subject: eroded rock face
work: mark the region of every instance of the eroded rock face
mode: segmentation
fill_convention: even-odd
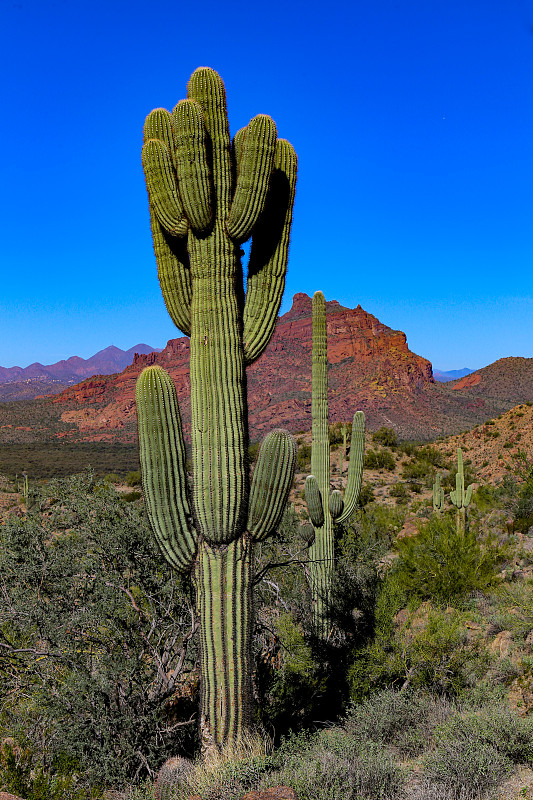
[[[378,423],[387,424],[389,409],[393,418],[405,412],[405,406],[416,407],[418,391],[434,383],[430,361],[410,352],[404,333],[392,330],[359,306],[354,309],[345,308],[335,301],[327,302],[330,422],[350,421],[355,410],[361,409],[370,414],[380,412]],[[305,294],[294,295],[292,308],[278,320],[273,337],[265,353],[247,370],[250,435],[254,441],[275,427],[284,427],[294,432],[311,428],[311,390],[312,300]],[[96,376],[66,390],[54,398],[54,402],[66,406],[61,419],[76,425],[86,439],[106,439],[135,421],[134,391],[137,377],[144,367],[157,362],[170,373],[176,385],[184,427],[187,436],[190,415],[189,338],[182,337],[170,341],[162,352],[135,356],[133,364],[116,376]],[[130,437],[136,436],[132,423]]]

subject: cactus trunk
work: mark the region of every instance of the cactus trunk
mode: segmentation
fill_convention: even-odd
[[[248,486],[248,471],[245,466],[247,435],[247,424],[245,394],[245,371],[238,305],[235,290],[236,276],[240,268],[240,261],[228,237],[215,226],[214,232],[205,239],[199,241],[191,254],[191,276],[194,287],[191,308],[190,374],[191,378],[191,427],[194,476],[193,504],[200,533],[211,543],[225,542],[242,532],[246,521]]]
[[[315,527],[315,539],[309,550],[311,591],[313,602],[313,614],[316,633],[322,638],[327,638],[331,628],[329,609],[332,578],[334,566],[334,543],[333,520],[328,512],[330,489],[330,454],[328,412],[327,350],[327,331],[324,295],[317,292],[313,298],[312,396],[312,439],[311,472],[315,477],[322,502],[323,514],[323,523]]]
[[[198,611],[200,623],[200,650],[202,681],[200,707],[200,729],[204,751],[220,749],[225,742],[239,740],[250,726],[252,717],[252,654],[251,650],[253,611],[252,599],[253,549],[247,541],[239,537],[225,548],[213,548],[206,542],[200,546],[195,578],[196,582]]]
[[[353,418],[349,467],[344,500],[339,490],[330,491],[330,460],[327,365],[327,323],[325,298],[321,291],[313,295],[312,308],[313,343],[312,348],[312,430],[311,473],[306,480],[305,492],[309,515],[316,534],[309,548],[309,570],[315,632],[319,638],[328,639],[332,633],[331,594],[335,562],[334,523],[348,520],[356,507],[361,487],[365,438],[365,418],[363,412],[356,412]]]

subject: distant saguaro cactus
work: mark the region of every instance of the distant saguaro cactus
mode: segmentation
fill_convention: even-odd
[[[270,432],[261,445],[250,488],[247,456],[248,438],[245,367],[262,354],[273,332],[284,287],[296,176],[296,156],[290,143],[278,137],[273,119],[260,114],[230,140],[224,83],[214,69],[198,68],[189,79],[187,99],[180,101],[172,112],[157,108],[148,115],[144,128],[143,164],[149,198],[152,232],[160,282],[167,308],[177,327],[190,338],[191,423],[193,486],[189,492],[179,410],[173,380],[159,365],[147,367],[140,375],[136,390],[142,475],[150,522],[163,554],[176,569],[191,572],[196,588],[200,625],[201,689],[200,725],[204,751],[222,748],[226,743],[238,741],[252,722],[252,596],[254,544],[272,534],[279,523],[293,478],[296,452],[294,439],[285,431]],[[239,246],[252,236],[245,296]]]
[[[305,493],[309,516],[315,530],[315,536],[309,548],[309,566],[315,628],[320,638],[327,638],[331,628],[331,623],[329,610],[332,579],[334,567],[334,522],[345,522],[356,508],[362,481],[365,435],[365,419],[363,411],[356,412],[353,419],[347,480],[344,498],[339,490],[330,491],[330,455],[328,413],[327,350],[327,331],[325,297],[321,292],[315,292],[312,303],[313,334],[312,357],[312,433],[311,474],[306,478]]]
[[[456,475],[456,489],[450,493],[450,500],[457,509],[456,516],[458,531],[464,534],[466,530],[466,510],[470,503],[474,486],[470,483],[465,492],[462,448],[458,448],[458,467]]]
[[[444,490],[440,483],[441,477],[439,473],[437,473],[435,481],[433,485],[433,507],[434,511],[441,512],[444,510]]]

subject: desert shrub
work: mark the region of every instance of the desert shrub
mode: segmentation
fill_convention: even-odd
[[[496,787],[512,771],[512,762],[491,745],[487,743],[480,744],[476,741],[451,740],[442,742],[425,758],[424,767],[425,775],[431,780],[448,788],[453,791],[465,790],[474,793],[484,793]]]
[[[400,556],[395,568],[400,581],[410,595],[444,604],[464,598],[473,590],[482,590],[494,583],[496,567],[505,559],[505,551],[487,537],[480,543],[472,529],[468,529],[465,535],[458,531],[453,518],[447,515],[439,516],[435,515],[422,527],[417,535],[398,540],[396,545]]]
[[[0,530],[0,588],[4,601],[0,607],[0,678],[4,691],[0,736],[11,735],[18,742],[25,737],[32,752],[32,770],[63,758],[77,765],[77,773],[84,776],[84,785],[121,784],[145,775],[150,764],[154,768],[175,748],[192,746],[195,738],[194,725],[183,725],[195,707],[194,698],[176,699],[171,707],[169,701],[194,664],[196,653],[191,645],[194,622],[188,593],[156,548],[141,507],[123,502],[112,487],[87,473],[70,479],[54,481],[44,488],[36,507],[20,518],[9,518]]]
[[[346,423],[338,422],[329,426],[329,438],[330,444],[335,446],[344,442],[344,431],[346,430],[347,445],[349,444],[351,435],[352,425],[351,423]]]
[[[269,774],[262,786],[287,785],[292,787],[300,800],[387,800],[398,795],[404,782],[404,776],[401,769],[387,752],[373,742],[366,742],[361,746],[355,738],[342,729],[323,730],[311,737],[300,736],[289,740],[278,750],[276,756],[280,768]]]
[[[140,470],[134,470],[136,471],[131,471],[126,474],[125,478],[125,482],[127,486],[133,487],[141,485],[141,474]]]
[[[389,490],[389,495],[395,498],[398,505],[406,504],[410,494],[409,490],[406,484],[401,482],[396,482],[398,483],[393,484]]]
[[[299,443],[297,453],[297,471],[302,472],[307,472],[310,470],[311,458],[311,445],[304,443]]]
[[[441,723],[450,715],[452,707],[448,701],[423,693],[418,693],[408,690],[402,692],[392,689],[387,689],[369,698],[359,705],[352,705],[346,717],[344,726],[349,733],[363,740],[367,740],[383,745],[391,746],[402,756],[416,756],[426,748],[436,726]]]
[[[413,611],[406,609],[407,596],[396,576],[391,575],[384,581],[377,599],[374,637],[370,643],[357,652],[348,672],[350,695],[354,701],[360,702],[376,692],[394,686],[399,687],[404,691],[408,688],[427,690],[436,695],[455,697],[477,682],[487,669],[489,659],[477,641],[468,640],[462,617],[456,610],[446,613],[427,604]]]
[[[134,502],[138,500],[142,497],[142,492],[133,490],[135,491],[121,493],[121,499],[125,502]]]
[[[254,442],[249,445],[248,450],[248,454],[249,464],[252,465],[256,462],[260,446],[260,442]]]
[[[478,710],[455,714],[437,729],[436,737],[437,743],[456,741],[468,741],[477,742],[481,745],[486,744],[491,746],[514,763],[528,764],[533,761],[533,719],[520,717],[502,702],[486,706]]]
[[[372,485],[369,483],[363,483],[359,495],[358,502],[360,507],[364,507],[370,503],[374,500],[374,491]]]
[[[383,446],[394,448],[398,443],[397,435],[393,428],[382,426],[372,434],[372,441]]]
[[[93,793],[88,789],[80,786],[75,771],[77,764],[68,759],[55,758],[52,763],[45,768],[42,762],[35,758],[35,754],[30,746],[22,746],[15,744],[14,740],[7,739],[2,742],[0,753],[0,788],[18,796],[22,796],[28,800],[88,800],[100,793]]]
[[[395,467],[395,460],[393,455],[387,450],[374,450],[370,449],[366,451],[364,459],[364,469],[383,469],[389,471],[394,471]]]

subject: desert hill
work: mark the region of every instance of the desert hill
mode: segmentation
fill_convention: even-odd
[[[528,378],[531,359],[504,359],[472,375],[482,375],[478,382],[461,389],[463,382],[475,380],[470,375],[460,381],[444,384],[435,382],[430,361],[409,351],[405,333],[391,329],[360,307],[351,310],[332,300],[327,304],[330,422],[350,421],[355,410],[364,409],[370,431],[384,425],[394,428],[402,439],[429,440],[466,430],[507,410],[518,402],[533,400],[533,378]],[[47,439],[68,441],[135,443],[136,425],[134,394],[136,379],[146,364],[159,363],[170,373],[176,384],[186,436],[190,417],[189,338],[181,337],[169,341],[163,351],[135,355],[133,363],[118,374],[92,376],[52,397],[21,403],[0,403],[0,442],[33,442]],[[311,300],[306,294],[295,294],[291,310],[278,319],[274,334],[265,354],[247,370],[250,434],[253,442],[273,427],[282,426],[294,432],[310,430],[311,426],[311,347],[312,335]],[[526,371],[526,378],[517,376],[522,366]]]

